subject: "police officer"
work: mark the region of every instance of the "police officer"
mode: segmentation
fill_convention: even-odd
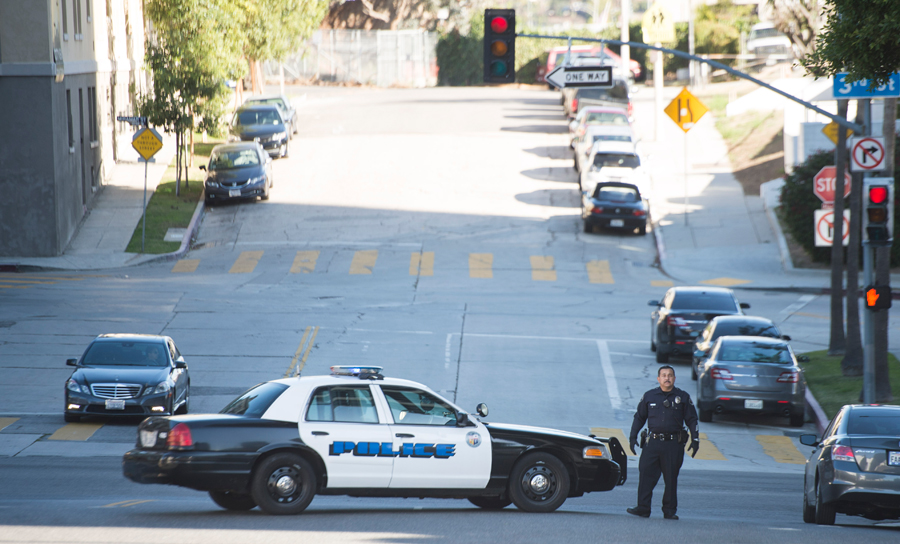
[[[685,391],[674,387],[675,378],[674,369],[666,365],[659,368],[657,380],[660,386],[646,392],[639,403],[634,418],[629,440],[632,453],[636,455],[637,438],[646,421],[648,429],[641,435],[647,439],[639,444],[642,449],[639,465],[638,506],[626,509],[628,513],[643,517],[650,517],[652,493],[662,473],[665,484],[662,506],[665,519],[677,520],[677,478],[684,459],[684,445],[687,440],[687,434],[682,427],[685,423],[690,430],[691,442],[689,449],[693,458],[699,449],[698,423],[697,413],[689,395]]]

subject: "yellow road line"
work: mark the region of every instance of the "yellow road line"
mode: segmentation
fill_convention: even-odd
[[[735,278],[723,277],[707,280],[699,281],[698,283],[702,284],[726,287],[728,287],[750,283],[753,281],[749,280],[744,280]]]
[[[0,431],[7,427],[18,420],[20,418],[4,417],[0,417]]]
[[[35,280],[27,279],[29,280],[15,279],[0,279],[0,283],[28,284],[54,284],[56,281],[45,281]]]
[[[409,272],[413,276],[433,276],[434,256],[434,252],[413,252],[411,255]]]
[[[530,256],[530,259],[532,271],[532,281],[557,281],[557,274],[555,270],[554,259],[552,256]]]
[[[4,285],[0,284],[0,289],[26,289],[30,287],[31,286],[11,285]]]
[[[290,270],[291,274],[313,273],[315,269],[320,252],[317,250],[308,250],[306,251],[297,251],[296,255]]]
[[[133,499],[131,500],[121,501],[102,506],[104,508],[121,507],[128,507],[150,502],[155,502],[155,500],[137,500]]]
[[[172,273],[192,273],[196,271],[200,262],[200,259],[184,259],[177,261],[171,270]]]
[[[610,268],[608,260],[595,260],[586,263],[586,267],[590,283],[595,284],[615,284]]]
[[[628,439],[624,433],[623,430],[615,428],[595,427],[590,427],[590,433],[598,437],[602,437],[606,438],[613,437],[617,438],[628,456],[635,457],[635,455],[631,453]]]
[[[93,435],[98,430],[104,425],[96,423],[69,423],[59,429],[47,438],[50,440],[85,441]]]
[[[469,253],[469,274],[470,278],[493,278],[492,266],[493,262],[493,253]]]
[[[289,377],[294,371],[296,365],[295,375],[299,375],[304,368],[312,346],[318,333],[319,327],[312,327],[308,326],[305,331],[300,343],[293,357],[290,365],[283,377]],[[300,364],[297,367],[298,359]],[[312,330],[312,336],[309,335]],[[302,358],[300,357],[303,351]]]
[[[355,252],[350,268],[349,274],[354,275],[371,275],[377,260],[378,254],[378,250],[359,250]]]
[[[709,441],[706,434],[701,432],[699,435],[700,441],[700,447],[695,458],[699,460],[713,460],[726,461],[727,459],[718,449],[713,442]],[[689,441],[685,446],[686,452],[688,446],[691,446]]]
[[[670,280],[651,280],[651,286],[656,287],[672,287],[674,283]]]
[[[245,273],[252,273],[264,253],[263,251],[243,251],[239,256],[228,273],[234,274]]]
[[[762,446],[765,454],[773,458],[776,462],[792,464],[806,464],[806,458],[795,446],[791,438],[786,436],[766,435],[757,435],[756,439]]]
[[[53,280],[56,281],[82,281],[85,277],[76,277],[54,276],[29,275],[17,274],[4,274],[0,273],[0,281],[5,281],[1,278],[10,277],[25,279]],[[104,276],[87,276],[90,277],[106,277]]]

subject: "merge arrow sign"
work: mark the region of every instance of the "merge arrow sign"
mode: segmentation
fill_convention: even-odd
[[[558,88],[575,87],[598,87],[609,88],[613,87],[612,66],[559,66],[546,75],[546,80]]]

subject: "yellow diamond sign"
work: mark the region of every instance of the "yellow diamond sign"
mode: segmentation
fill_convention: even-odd
[[[833,121],[823,127],[822,131],[823,135],[824,133],[836,146],[838,142],[839,131],[840,125]],[[853,131],[849,129],[845,129],[846,131],[846,138],[850,138],[853,133]]]
[[[151,158],[161,149],[163,144],[161,136],[152,128],[145,127],[135,134],[132,143],[133,148],[147,161]]]
[[[688,91],[687,88],[683,88],[679,95],[663,110],[684,132],[688,132],[699,120],[703,115],[709,111],[707,107],[697,98]]]
[[[674,23],[674,19],[665,7],[658,3],[654,3],[645,13],[642,19],[642,38],[645,44],[666,43],[676,42],[676,37]]]

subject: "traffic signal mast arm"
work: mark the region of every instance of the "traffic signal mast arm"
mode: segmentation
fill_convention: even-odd
[[[812,104],[757,79],[743,72],[736,70],[721,63],[677,50],[654,46],[638,42],[626,42],[609,39],[598,39],[577,37],[522,34],[516,34],[515,38],[529,38],[563,40],[579,40],[585,42],[593,42],[620,46],[625,45],[636,48],[654,50],[672,54],[678,57],[705,63],[715,68],[724,70],[733,75],[750,81],[780,95],[820,114],[827,117],[838,124],[859,134],[864,134],[864,127],[817,107]]]

